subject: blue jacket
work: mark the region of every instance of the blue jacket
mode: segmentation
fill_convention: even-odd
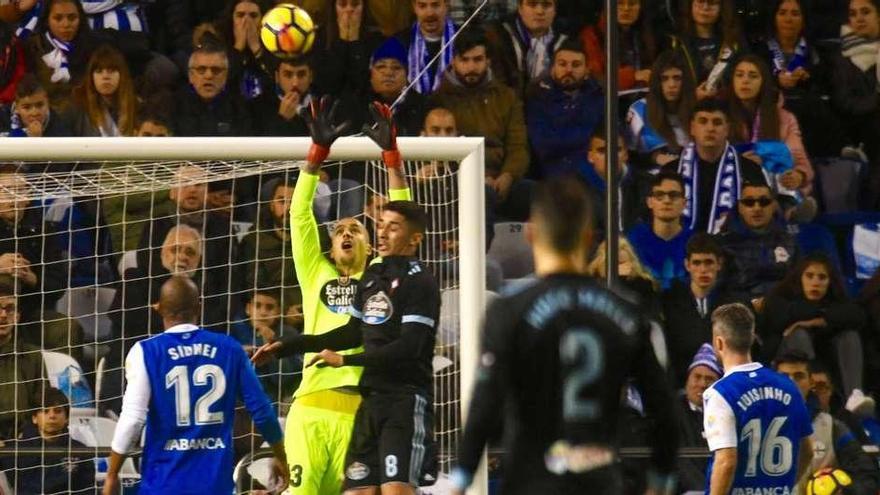
[[[725,252],[725,287],[730,290],[749,293],[750,297],[760,297],[781,281],[800,255],[796,238],[788,232],[779,218],[774,219],[764,232],[755,232],[747,227],[737,213],[729,216],[719,235],[719,241]]]
[[[686,254],[686,245],[693,231],[685,227],[676,237],[667,241],[660,238],[653,232],[651,226],[647,223],[639,223],[628,232],[627,236],[643,265],[649,269],[656,280],[660,283],[663,290],[669,289],[674,280],[687,281],[688,274],[684,266],[684,261]]]
[[[596,127],[603,122],[604,110],[604,101],[603,90],[595,80],[587,79],[577,91],[572,94],[565,92],[551,78],[547,77],[531,87],[527,98],[526,115],[528,135],[534,158],[535,170],[540,177],[547,177],[569,173],[576,173],[579,165],[586,156],[590,138]]]

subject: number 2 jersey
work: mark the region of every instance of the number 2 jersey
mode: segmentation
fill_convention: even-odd
[[[811,418],[797,386],[787,377],[756,363],[749,363],[726,370],[725,375],[704,392],[704,429],[709,448],[713,452],[725,448],[737,448],[737,465],[731,495],[740,495],[770,493],[781,495],[792,493],[796,480],[800,440],[812,434]],[[711,478],[714,456],[709,463],[707,473],[707,494]]]
[[[593,465],[611,466],[617,442],[616,434],[623,387],[632,376],[640,386],[648,413],[656,423],[650,443],[654,447],[653,464],[660,475],[668,475],[674,471],[677,443],[672,394],[650,342],[650,325],[641,315],[639,309],[601,286],[590,278],[581,275],[557,274],[542,278],[515,293],[497,300],[487,312],[477,379],[459,455],[460,464],[455,473],[466,486],[476,470],[484,446],[503,420],[507,453],[501,493],[575,493],[584,479],[579,474],[594,469],[588,466],[562,465],[555,460],[568,447],[607,453]]]
[[[193,325],[177,325],[156,336],[138,342],[131,350],[126,361],[127,388],[123,401],[123,407],[113,444],[114,451],[126,454],[131,441],[139,439],[139,427],[129,428],[133,419],[138,427],[146,419],[146,428],[140,494],[180,494],[231,493],[234,448],[232,434],[236,402],[241,399],[266,440],[270,443],[279,442],[282,437],[276,414],[240,344],[230,337],[201,329]]]

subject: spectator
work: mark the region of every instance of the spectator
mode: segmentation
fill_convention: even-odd
[[[618,88],[621,92],[638,87],[648,87],[651,77],[651,68],[657,53],[657,47],[653,33],[651,20],[648,16],[648,9],[642,7],[646,0],[617,0],[618,7],[616,23],[619,35]],[[583,28],[580,33],[580,38],[586,52],[591,75],[604,83],[606,59],[605,39],[607,27],[607,17],[603,7],[597,23]]]
[[[188,60],[189,86],[178,91],[175,98],[176,110],[175,136],[247,136],[251,133],[252,121],[242,99],[234,92],[228,91],[226,86],[229,67],[227,55],[222,48],[210,42],[206,42],[194,51]]]
[[[61,493],[85,495],[94,493],[95,479],[95,466],[93,458],[79,454],[19,455],[14,462],[14,469],[8,470],[10,485],[17,488],[18,493]],[[57,449],[82,448],[86,446],[70,437],[68,429],[70,410],[70,404],[67,398],[60,390],[50,387],[36,393],[29,403],[36,407],[31,414],[31,424],[25,424],[21,437],[12,444],[17,448],[53,448]]]
[[[131,136],[135,131],[137,102],[134,88],[126,62],[121,53],[108,45],[102,45],[94,51],[87,66],[86,75],[81,84],[73,90],[72,99],[73,104],[69,107],[67,119],[71,124],[74,137],[108,137]]]
[[[70,92],[86,74],[86,67],[97,41],[89,28],[81,3],[75,0],[47,0],[41,13],[37,27],[36,36],[29,37],[26,47],[28,68],[36,74],[41,84],[47,91],[52,109],[59,112],[65,110],[69,102]]]
[[[0,439],[5,441],[17,439],[28,418],[38,404],[33,402],[45,385],[45,371],[42,356],[38,347],[25,343],[17,328],[20,319],[19,302],[16,291],[17,281],[5,274],[0,274]]]
[[[842,280],[836,268],[824,254],[816,253],[804,257],[773,290],[763,301],[760,326],[758,330],[762,343],[761,353],[765,361],[770,361],[777,355],[793,349],[805,353],[808,359],[816,358],[832,367],[838,374],[844,396],[849,396],[853,389],[862,389],[863,359],[859,331],[865,324],[865,314],[861,307],[846,296]]]
[[[42,207],[26,198],[29,194],[28,185],[23,175],[8,170],[0,172],[0,274],[10,274],[19,285],[19,310],[22,322],[41,321],[43,308],[52,308],[60,297],[65,285],[68,271],[62,260],[55,237],[56,233],[53,227],[44,221]]]
[[[837,410],[839,405],[832,402],[840,398],[835,396],[835,389],[833,384],[832,375],[829,368],[819,361],[814,361],[810,363],[809,369],[811,389],[811,393],[815,396],[817,406],[819,411],[832,414],[832,410]]]
[[[314,59],[310,56],[305,56],[279,61],[274,73],[275,81],[273,90],[267,91],[254,101],[254,115],[258,117],[255,122],[255,127],[259,128],[259,134],[265,136],[308,136],[308,130],[304,120],[300,114],[303,109],[307,108],[312,98],[313,64]]]
[[[412,89],[426,96],[438,90],[448,66],[452,63],[454,48],[459,43],[449,44],[458,29],[448,17],[448,0],[411,0],[416,21],[411,27],[400,32],[395,36],[407,50],[407,81],[418,81]],[[392,0],[402,3],[406,0]],[[437,61],[430,63],[439,55]]]
[[[408,91],[398,103],[398,100],[407,84],[407,60],[406,51],[396,38],[389,38],[374,52],[370,60],[369,77],[369,88],[358,100],[357,112],[360,116],[357,120],[358,125],[363,122],[372,122],[372,117],[367,112],[369,105],[363,105],[359,103],[378,101],[387,105],[391,105],[396,102],[394,116],[399,136],[417,136],[421,130],[427,109],[427,98],[416,91]]]
[[[626,232],[645,216],[646,207],[643,201],[650,192],[650,174],[644,170],[629,164],[629,155],[622,135],[618,134],[618,165],[620,174],[618,187],[619,195],[619,225],[621,232]],[[591,190],[597,227],[604,231],[606,224],[605,212],[607,158],[606,160],[607,142],[604,124],[597,126],[590,140],[589,150],[586,157],[587,161],[582,163],[578,168],[581,178],[586,181],[589,190]]]
[[[703,434],[703,392],[723,375],[723,370],[710,343],[704,343],[697,351],[687,369],[687,376],[684,388],[679,395],[677,402],[680,409],[678,417],[679,423],[679,446],[687,448],[706,448],[707,444]],[[700,492],[705,488],[707,462],[706,458],[687,458],[679,460],[678,475],[678,492],[682,493],[691,491]]]
[[[0,58],[0,105],[8,105],[12,103],[15,97],[16,92],[16,88],[26,71],[26,63],[25,54],[23,46],[23,40],[17,37],[12,26],[4,22],[0,22],[0,47],[2,47],[3,54]]]
[[[832,104],[842,119],[849,143],[855,145],[863,144],[869,161],[868,180],[862,183],[863,209],[875,209],[880,198],[880,142],[877,138],[880,133],[880,96],[877,91],[878,81],[877,62],[880,51],[880,0],[850,0],[849,5],[849,23],[841,27],[841,52],[830,59]]]
[[[811,414],[813,430],[811,438],[814,451],[808,472],[812,473],[822,468],[829,467],[843,469],[850,477],[853,483],[844,490],[849,494],[862,495],[871,495],[876,494],[880,485],[880,474],[875,463],[867,456],[851,431],[844,423],[817,408],[815,400],[810,391],[811,387],[808,359],[803,353],[789,352],[777,357],[773,363],[776,371],[789,377],[797,386]],[[804,486],[796,487],[797,493],[803,493]]]
[[[626,234],[637,254],[656,280],[660,283],[662,291],[669,289],[674,281],[686,282],[687,278],[684,262],[686,255],[686,246],[692,232],[682,224],[682,216],[684,209],[684,182],[678,174],[666,171],[652,177],[650,193],[647,197],[647,205],[651,213],[651,223],[638,223]]]
[[[691,78],[685,62],[679,52],[667,51],[659,55],[651,71],[650,90],[646,97],[635,102],[629,108],[627,119],[629,127],[629,142],[640,155],[649,155],[649,163],[653,166],[664,166],[678,160],[683,149],[689,141],[688,131],[685,126],[689,119],[694,103],[694,82]]]
[[[589,138],[597,127],[603,125],[604,97],[600,84],[591,77],[586,63],[587,58],[581,47],[574,41],[566,41],[555,51],[549,74],[529,89],[526,101],[526,114],[529,141],[535,158],[533,169],[535,175],[542,178],[575,173],[587,150]]]
[[[316,58],[322,61],[315,74],[315,84],[322,94],[330,94],[340,96],[344,94],[363,94],[367,89],[363,75],[367,72],[371,64],[371,57],[382,42],[383,36],[370,15],[366,0],[333,0],[333,8],[327,8],[322,29],[319,30],[315,44]],[[406,4],[404,0],[399,3]]]
[[[279,179],[272,182],[270,200],[266,206],[261,208],[257,224],[242,240],[240,250],[240,262],[242,278],[245,290],[252,290],[262,284],[278,288],[282,291],[281,298],[278,302],[284,314],[301,311],[290,307],[302,301],[291,251],[290,229],[288,213],[294,185]]]
[[[743,153],[744,157],[763,165],[765,171],[772,180],[773,188],[782,198],[786,218],[799,223],[808,223],[815,216],[817,208],[815,200],[811,197],[814,172],[804,147],[797,119],[780,105],[784,102],[779,97],[767,66],[757,55],[748,54],[739,58],[733,66],[730,102],[731,140],[738,145],[770,141],[782,142],[791,154],[793,163],[783,165],[776,160],[771,161],[760,154],[760,144]]]
[[[257,286],[251,288],[244,309],[244,315],[240,315],[231,326],[231,335],[242,344],[249,355],[260,346],[298,331],[286,325],[281,317],[282,313],[281,293],[276,289]],[[262,366],[257,367],[257,373],[265,391],[274,403],[289,402],[299,384],[303,364],[301,354],[270,361]]]
[[[6,128],[9,137],[64,137],[71,136],[71,131],[66,121],[58,113],[51,111],[48,95],[37,79],[33,74],[26,74],[18,84],[15,93],[15,101],[11,107],[4,107],[0,113],[0,128],[4,128],[7,123],[10,127]]]
[[[743,184],[738,202],[737,214],[728,217],[719,236],[719,241],[723,246],[728,262],[726,269],[725,285],[730,290],[747,293],[754,298],[763,296],[784,278],[789,269],[793,266],[799,254],[797,240],[785,227],[778,213],[779,204],[773,191],[764,183],[756,183],[747,182]]]
[[[707,99],[696,103],[690,121],[690,136],[693,141],[683,151],[678,164],[678,171],[685,181],[685,224],[695,232],[708,232],[714,234],[719,232],[724,219],[733,211],[740,196],[740,189],[743,181],[761,185],[765,180],[761,166],[741,156],[727,141],[730,127],[728,114],[725,105],[717,99]]]
[[[513,89],[519,97],[523,98],[530,83],[541,81],[548,73],[552,64],[553,55],[568,38],[556,21],[556,0],[517,0],[517,14],[497,24],[488,30],[489,39],[493,56],[493,75]]]
[[[721,247],[713,237],[703,232],[692,236],[687,244],[685,267],[690,277],[688,282],[674,281],[670,289],[662,294],[662,304],[665,317],[666,342],[668,347],[671,369],[678,383],[686,379],[688,363],[692,355],[698,351],[701,345],[712,342],[711,315],[714,309],[725,304],[747,300],[723,290],[719,283],[719,275],[723,268],[724,256]]]
[[[629,242],[625,238],[620,238],[618,248],[618,272],[622,287],[618,288],[622,296],[640,307],[647,318],[658,321],[661,313],[657,291],[659,287],[656,281],[641,262]],[[606,279],[606,245],[604,241],[599,245],[593,258],[588,265],[587,274],[602,279]]]
[[[433,98],[434,102],[448,109],[453,113],[459,130],[464,136],[485,136],[486,164],[486,182],[494,191],[487,200],[497,214],[515,221],[522,221],[528,217],[531,183],[523,179],[529,168],[528,149],[522,103],[512,90],[495,79],[489,67],[491,62],[487,51],[488,43],[485,36],[475,31],[469,31],[455,37],[455,56],[449,69],[445,71],[443,83]]]
[[[208,193],[204,168],[194,165],[180,167],[177,174],[180,185],[170,188],[169,197],[177,206],[168,205],[165,207],[175,212],[171,215],[163,217],[152,216],[150,222],[144,226],[137,255],[138,265],[148,273],[162,265],[161,259],[167,239],[167,234],[175,227],[186,225],[193,228],[200,233],[200,241],[204,243],[200,248],[202,265],[214,281],[225,286],[223,290],[218,289],[219,293],[227,292],[227,296],[234,291],[238,284],[237,280],[229,277],[230,264],[237,256],[228,218],[224,221],[223,217],[206,209]],[[220,308],[214,308],[227,315],[221,321],[226,321],[234,314],[235,308],[230,308],[230,301],[224,301]],[[202,321],[207,327],[216,324],[219,320]],[[210,293],[203,289],[204,294]]]
[[[229,64],[228,87],[245,100],[251,100],[272,92],[272,76],[276,71],[276,60],[268,51],[264,50],[260,38],[261,21],[263,14],[261,3],[256,0],[234,0],[229,2],[223,13],[219,29],[226,46]]]
[[[733,0],[685,0],[682,5],[679,33],[670,36],[670,47],[674,50],[679,51],[687,62],[691,77],[697,82],[696,95],[698,100],[717,96],[719,86],[725,73],[729,70],[727,65],[737,52],[747,48],[741,38],[733,6]]]
[[[119,253],[136,250],[140,242],[142,234],[151,218],[161,218],[172,214],[173,210],[169,204],[169,192],[161,190],[157,190],[146,193],[136,193],[121,195],[111,195],[101,197],[101,210],[110,229],[113,253]],[[136,129],[135,135],[139,137],[166,137],[171,135],[169,128],[170,124],[159,114],[148,112],[140,116],[140,121]],[[136,172],[132,169],[125,169],[126,180],[136,180],[131,176],[142,178],[141,174]],[[112,169],[120,164],[105,164],[105,168]]]
[[[766,40],[755,49],[769,65],[774,79],[784,99],[784,108],[794,114],[800,126],[808,154],[815,157],[838,155],[843,145],[839,130],[834,132],[835,125],[828,125],[836,119],[827,100],[820,98],[825,91],[824,84],[828,76],[828,62],[819,59],[819,51],[807,33],[817,19],[810,16],[810,4],[800,0],[773,0],[770,12],[771,16]]]

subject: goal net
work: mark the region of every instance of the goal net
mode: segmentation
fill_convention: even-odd
[[[121,405],[124,357],[135,341],[162,331],[161,322],[153,309],[161,284],[173,274],[190,275],[202,291],[202,325],[234,336],[247,350],[302,327],[302,297],[293,264],[288,216],[290,195],[311,141],[301,138],[78,138],[6,140],[0,152],[0,343],[0,370],[10,369],[0,388],[0,439],[19,439],[4,450],[0,487],[54,493],[60,466],[70,466],[62,493],[84,481],[101,484],[110,440]],[[430,222],[418,256],[432,269],[443,293],[435,353],[434,426],[440,473],[448,472],[454,457],[477,352],[477,335],[484,303],[483,145],[480,139],[400,138],[399,142],[413,199],[425,208]],[[329,250],[330,229],[338,218],[357,217],[374,237],[374,222],[387,196],[387,177],[376,146],[366,138],[340,138],[324,166],[313,206],[324,250]],[[302,357],[285,358],[257,370],[264,388],[283,419],[301,377]],[[39,438],[44,408],[54,402],[45,384],[60,390],[70,402],[69,435],[62,443],[44,442]],[[245,412],[236,419],[236,459],[260,458],[262,440],[255,435]],[[137,484],[140,468],[137,458],[122,469],[127,484]],[[246,473],[250,487],[260,478],[245,468]]]

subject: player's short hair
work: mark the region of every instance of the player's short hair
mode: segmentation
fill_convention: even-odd
[[[700,100],[695,104],[691,114],[691,121],[695,120],[697,113],[702,112],[713,113],[718,112],[722,113],[727,121],[729,121],[729,110],[727,105],[723,100],[716,98],[705,98],[707,99]]]
[[[788,349],[780,353],[773,359],[773,367],[776,368],[783,364],[788,364],[803,365],[809,368],[810,360],[809,356],[804,351],[797,349]]]
[[[652,177],[650,183],[650,188],[652,189],[661,185],[665,181],[672,181],[678,183],[682,191],[686,190],[685,189],[685,183],[683,177],[678,173],[674,171],[668,170],[664,170],[653,176]]]
[[[478,28],[467,28],[458,33],[455,38],[453,44],[453,50],[456,55],[462,55],[468,51],[481,46],[485,48],[487,56],[491,57],[488,38],[482,29]]]
[[[390,201],[382,209],[386,211],[392,211],[399,214],[404,217],[408,227],[413,233],[420,233],[424,234],[427,228],[428,222],[427,214],[424,209],[414,202],[410,201]]]
[[[39,80],[34,74],[26,73],[19,82],[16,87],[15,96],[16,100],[32,96],[41,92],[46,92],[45,88],[42,85]]]
[[[720,261],[724,256],[723,249],[715,238],[715,237],[707,233],[702,232],[693,235],[688,241],[686,245],[686,259],[688,259],[695,254],[711,254],[716,256]]]
[[[560,252],[571,252],[577,247],[585,228],[592,230],[593,226],[592,202],[589,193],[580,181],[572,177],[556,177],[538,184],[533,193],[531,205],[531,221],[537,223],[551,245],[556,250]]]
[[[742,303],[735,303],[720,306],[713,311],[711,318],[713,333],[717,332],[724,338],[725,344],[735,352],[745,354],[749,352],[754,340],[755,318],[751,310]]]
[[[51,407],[63,407],[69,417],[70,401],[59,389],[52,387],[47,387],[37,391],[32,399],[35,408],[33,411],[32,415],[35,415],[36,413]]]

